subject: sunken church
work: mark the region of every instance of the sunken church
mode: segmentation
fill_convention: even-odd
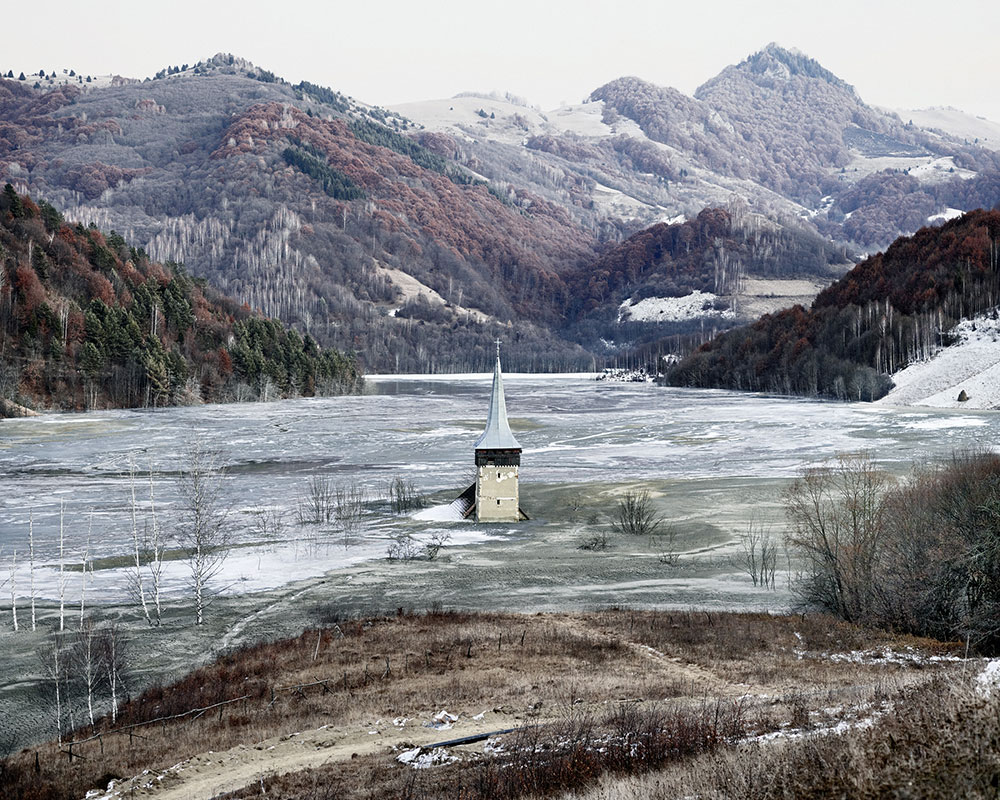
[[[521,451],[521,446],[510,429],[506,410],[500,359],[500,344],[497,340],[497,354],[487,419],[485,429],[475,445],[476,480],[474,484],[467,488],[458,501],[464,518],[472,517],[481,522],[515,522],[529,518],[520,508],[518,479]]]

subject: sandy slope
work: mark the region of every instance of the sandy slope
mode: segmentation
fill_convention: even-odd
[[[146,772],[113,786],[111,790],[91,800],[111,800],[115,798],[154,798],[158,800],[196,800],[209,798],[253,784],[264,776],[286,774],[380,752],[390,752],[520,725],[522,720],[502,712],[486,712],[481,719],[462,717],[450,728],[444,730],[427,727],[418,720],[378,720],[371,725],[321,728],[264,740],[251,745],[241,745],[223,752],[206,752],[181,762],[159,773]]]

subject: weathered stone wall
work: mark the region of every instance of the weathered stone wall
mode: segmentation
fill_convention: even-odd
[[[519,520],[519,504],[518,467],[507,465],[480,465],[477,472],[476,512],[478,522],[515,522]]]

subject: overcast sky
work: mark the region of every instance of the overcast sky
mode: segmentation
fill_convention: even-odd
[[[304,79],[336,89],[368,103],[384,105],[451,96],[462,91],[511,91],[548,111],[563,102],[578,102],[604,82],[630,74],[691,93],[704,81],[772,41],[803,51],[852,85],[867,103],[898,109],[948,105],[1000,122],[1000,92],[996,84],[999,63],[1000,1],[966,0],[954,4],[935,0],[842,0],[820,4],[806,0],[730,1],[503,0],[490,4],[455,0],[389,0],[338,2],[171,0],[154,3],[141,0],[46,0],[5,4],[0,41],[0,68],[29,71],[75,68],[78,72],[146,77],[169,65],[192,63],[222,51],[240,55],[294,82]]]

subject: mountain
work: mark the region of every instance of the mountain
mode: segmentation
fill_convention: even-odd
[[[403,105],[395,108],[438,136],[448,135],[460,156],[492,180],[519,180],[531,189],[568,208],[571,215],[602,238],[608,238],[613,217],[644,226],[681,215],[692,218],[703,208],[724,205],[732,194],[745,198],[758,213],[804,217],[828,238],[867,249],[885,247],[900,234],[910,234],[950,208],[963,210],[994,205],[1000,198],[1000,158],[995,151],[940,130],[926,130],[864,103],[851,86],[805,55],[771,44],[703,84],[692,96],[633,77],[618,78],[593,91],[586,102],[544,114],[514,98],[462,96],[441,102]]]
[[[858,251],[886,245],[897,235],[1000,199],[1000,154],[942,133],[924,130],[864,104],[851,87],[805,56],[771,45],[703,85],[692,97],[633,78],[621,78],[595,90],[586,102],[545,113],[510,95],[469,95],[386,110],[307,82],[294,84],[235,56],[219,55],[192,66],[170,67],[145,80],[63,76],[0,81],[0,179],[53,204],[71,221],[115,231],[159,261],[173,261],[253,308],[293,325],[321,344],[356,353],[364,369],[389,371],[445,371],[489,368],[493,338],[503,337],[511,370],[588,369],[601,357],[653,339],[665,330],[663,314],[620,313],[621,304],[686,292],[693,312],[683,324],[731,325],[784,298],[801,298],[836,275]],[[707,290],[706,264],[683,267],[701,279],[678,283],[651,263],[618,278],[607,260],[622,243],[640,258],[628,239],[653,226],[694,223],[705,208],[729,208],[743,202],[758,231],[775,229],[803,243],[810,254],[793,264],[797,245],[781,244],[779,267],[754,243],[739,252],[739,266],[725,265],[723,288],[711,279],[713,300],[690,294]],[[754,282],[778,277],[797,283],[778,287]],[[726,259],[744,245],[725,244]],[[726,306],[733,315],[720,317],[714,305]],[[599,290],[605,270],[613,280]]]
[[[303,337],[273,320],[267,320],[188,274],[179,264],[151,262],[144,250],[129,246],[119,234],[65,223],[58,211],[45,201],[38,205],[8,184],[0,195],[0,401],[0,416],[24,406],[71,409],[145,406],[349,392],[359,390],[361,381],[354,360],[335,351],[321,349],[309,335]]]
[[[923,109],[896,109],[895,113],[901,118],[932,132],[962,140],[967,144],[978,145],[995,151],[1000,149],[1000,123],[967,113],[952,107],[932,107]]]
[[[410,124],[391,113],[361,105],[333,91],[305,83],[293,86],[238,58],[222,56],[151,80],[91,89],[70,85],[40,93],[11,80],[0,82],[0,170],[20,191],[29,190],[63,209],[68,219],[113,230],[144,247],[153,259],[176,261],[265,314],[291,322],[323,343],[359,353],[368,369],[466,369],[489,363],[492,338],[504,334],[512,368],[581,367],[592,360],[584,350],[550,335],[549,326],[558,316],[559,272],[590,253],[593,241],[561,208],[516,187],[490,186],[404,134]]]
[[[875,401],[892,389],[891,375],[918,361],[924,361],[959,338],[952,331],[959,321],[985,314],[995,315],[1000,300],[1000,211],[979,210],[894,242],[885,252],[871,256],[819,294],[808,310],[799,306],[762,318],[753,324],[723,333],[677,364],[667,377],[672,385],[763,391]]]

